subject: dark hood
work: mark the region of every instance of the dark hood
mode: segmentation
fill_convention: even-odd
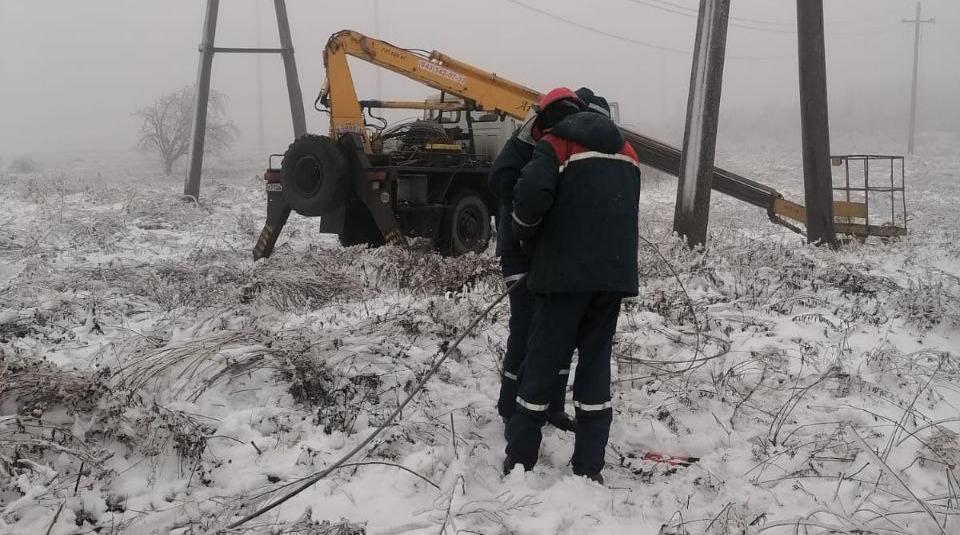
[[[616,124],[608,118],[593,112],[579,112],[565,118],[552,129],[551,133],[563,138],[576,142],[590,149],[606,153],[618,153],[625,142]]]

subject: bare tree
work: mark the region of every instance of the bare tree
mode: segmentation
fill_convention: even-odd
[[[195,87],[191,85],[174,92],[160,96],[150,105],[135,112],[142,120],[140,131],[139,146],[145,150],[156,151],[160,157],[166,177],[171,175],[174,164],[189,151],[194,107]],[[211,89],[209,98],[205,144],[205,150],[212,152],[223,150],[236,140],[238,129],[226,116],[226,95]]]

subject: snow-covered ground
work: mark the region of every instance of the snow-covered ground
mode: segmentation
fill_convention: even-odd
[[[764,212],[716,194],[706,251],[685,252],[670,235],[675,182],[645,185],[641,210],[641,296],[626,302],[619,322],[614,368],[615,415],[603,487],[570,474],[572,436],[547,428],[540,463],[532,473],[500,474],[504,443],[495,405],[508,309],[498,305],[387,430],[347,465],[272,511],[230,532],[335,534],[444,533],[521,534],[960,533],[960,158],[955,143],[907,162],[911,235],[899,241],[851,243],[836,251],[803,245],[800,237],[767,221]],[[0,534],[210,533],[270,502],[337,459],[378,426],[462,329],[501,291],[496,260],[489,255],[449,259],[417,251],[342,249],[310,220],[293,216],[272,259],[254,263],[250,255],[265,210],[257,162],[211,164],[199,205],[178,201],[179,180],[165,180],[136,159],[92,155],[49,161],[38,174],[0,174],[0,518]],[[799,169],[791,158],[767,150],[725,155],[724,165],[772,184],[802,203]],[[699,457],[689,468],[641,459],[648,452]]]

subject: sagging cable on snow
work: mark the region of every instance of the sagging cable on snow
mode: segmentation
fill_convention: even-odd
[[[522,278],[513,282],[493,301],[479,314],[472,321],[467,327],[431,367],[416,386],[388,417],[385,421],[361,442],[333,464],[317,474],[308,477],[297,487],[272,503],[262,507],[228,526],[227,529],[234,529],[258,517],[282,504],[308,488],[334,471],[342,467],[355,455],[368,445],[377,436],[393,423],[408,403],[416,396],[439,369],[443,363],[461,343],[491,311],[499,303],[519,284],[523,282]]]
[[[416,386],[379,427],[337,461],[322,471],[303,480],[302,484],[275,501],[260,508],[228,526],[227,529],[234,529],[268,512],[302,492],[331,473],[345,466],[347,462],[368,445],[382,432],[391,425],[410,401],[416,396],[439,369],[442,364],[459,345],[493,309],[497,305],[507,297],[513,289],[525,280],[525,274],[521,278],[511,281],[507,288],[479,314],[471,322],[467,327],[432,366]],[[640,235],[640,239],[652,248],[671,272],[686,296],[688,305],[696,326],[697,340],[693,358],[690,362],[689,370],[698,359],[700,351],[700,324],[692,301],[677,273],[655,245]]]

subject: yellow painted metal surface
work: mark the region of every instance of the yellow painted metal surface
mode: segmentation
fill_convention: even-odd
[[[446,151],[461,152],[462,150],[461,146],[457,144],[433,143],[429,143],[424,146],[424,150]]]
[[[450,101],[452,102],[428,101],[378,101],[375,107],[382,109],[404,109],[427,110],[452,111],[465,110],[466,108],[462,102]]]
[[[834,201],[833,212],[835,218],[858,218],[865,219],[867,216],[867,207],[865,203],[841,201]]]
[[[806,223],[806,212],[805,207],[796,203],[778,197],[774,202],[772,209],[775,214],[789,218],[802,223]],[[864,203],[840,201],[834,201],[833,206],[834,218],[866,218],[867,212],[867,208]]]
[[[427,55],[400,48],[383,41],[371,38],[354,31],[341,31],[330,38],[324,52],[324,60],[327,72],[327,82],[324,89],[328,98],[331,115],[331,137],[336,138],[345,133],[352,132],[361,133],[366,139],[364,122],[347,59],[349,55],[397,73],[430,87],[474,102],[479,109],[500,112],[518,119],[524,118],[541,96],[539,92],[464,63],[435,51]]]
[[[864,203],[840,201],[834,201],[835,232],[855,236],[877,236],[887,238],[902,236],[906,234],[906,229],[902,227],[869,225],[849,222],[849,218],[866,219],[867,213],[867,207]],[[806,223],[805,207],[781,198],[774,200],[772,208],[773,213],[779,216],[788,218],[801,223]]]
[[[877,236],[883,238],[893,238],[903,236],[907,234],[907,228],[885,225],[884,226],[856,224],[835,223],[835,232],[855,236]]]
[[[805,207],[782,198],[776,198],[771,209],[773,213],[802,223],[806,223],[806,214]]]

